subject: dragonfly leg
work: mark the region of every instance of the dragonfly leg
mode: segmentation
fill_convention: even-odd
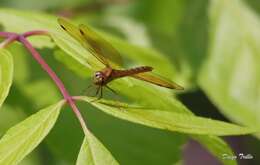
[[[98,86],[97,89],[95,96],[97,96],[99,93],[101,86]]]
[[[115,94],[118,95],[118,93],[114,90],[108,86],[106,84],[105,87]]]
[[[116,91],[109,87],[110,86],[105,85],[105,87],[111,91],[113,93],[114,93],[118,101],[119,99],[120,101],[120,96],[119,95]]]
[[[103,94],[102,86],[98,86],[96,93],[97,94],[95,96],[99,95],[98,98],[96,98],[90,101],[91,102],[95,102],[101,99]]]
[[[93,84],[91,84],[87,86],[88,87],[84,89],[81,93],[81,95],[88,95],[89,94],[91,90],[89,90],[92,86],[93,88]]]
[[[100,87],[100,94],[98,98],[98,100],[102,98],[103,96],[103,89],[101,85]]]
[[[119,106],[120,104],[121,103],[117,100],[120,100],[119,94],[114,90],[107,85],[104,86],[116,95],[115,96],[118,98],[115,100],[116,104],[117,102]],[[116,107],[120,110],[124,110],[123,111],[125,110],[121,108],[123,107],[118,106]]]

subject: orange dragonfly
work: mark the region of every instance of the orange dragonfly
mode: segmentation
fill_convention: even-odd
[[[114,92],[111,88],[106,85],[113,80],[124,77],[128,76],[160,86],[166,88],[179,90],[183,90],[184,88],[177,84],[173,82],[164,79],[158,76],[153,75],[148,73],[154,69],[149,66],[143,66],[127,69],[114,69],[118,66],[122,66],[122,60],[120,54],[109,42],[104,39],[89,27],[82,24],[77,27],[75,26],[65,19],[59,17],[58,21],[62,29],[66,31],[69,35],[76,39],[85,48],[98,60],[105,65],[104,69],[95,72],[94,77],[94,85],[98,86],[96,94],[97,96],[100,92],[98,99],[102,98],[102,87],[106,87]]]

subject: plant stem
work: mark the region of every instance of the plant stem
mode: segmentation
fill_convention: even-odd
[[[71,96],[69,94],[61,80],[60,80],[56,74],[49,66],[40,55],[34,48],[26,38],[22,35],[20,35],[18,39],[20,42],[24,44],[24,45],[32,55],[34,58],[42,67],[48,74],[52,79],[55,83],[61,92],[64,98],[70,106],[77,117],[86,136],[88,129],[84,120],[80,112]],[[27,33],[27,37],[28,36],[35,34],[36,33]],[[36,30],[35,32],[37,33]],[[42,32],[41,34],[43,34]]]
[[[4,40],[4,41],[0,43],[0,48],[4,48],[10,44],[12,42],[16,40],[18,40],[16,39],[20,36],[15,34],[14,34],[9,36],[8,37],[8,38]]]
[[[40,55],[36,50],[26,38],[27,37],[34,35],[49,35],[47,31],[41,30],[34,30],[36,31],[32,31],[26,32],[21,35],[15,33],[9,32],[0,32],[0,37],[4,37],[8,39],[6,39],[1,43],[0,44],[0,48],[4,48],[5,47],[12,42],[16,40],[18,40],[22,43],[24,44],[24,45],[32,55],[34,58],[48,74],[50,76],[57,86],[62,94],[64,98],[70,106],[77,117],[80,123],[85,135],[87,135],[88,129],[84,120],[72,97],[69,94],[64,85],[57,75],[56,74],[49,66]]]
[[[28,37],[34,35],[48,35],[49,37],[49,35],[48,31],[42,30],[35,30],[33,31],[29,31],[22,34],[24,37]]]
[[[6,37],[6,38],[11,36],[15,34],[18,35],[16,33],[8,32],[0,32],[0,36],[2,37]]]

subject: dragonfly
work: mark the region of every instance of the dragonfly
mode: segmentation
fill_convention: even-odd
[[[151,83],[155,85],[171,89],[179,90],[183,90],[184,88],[174,82],[165,79],[157,75],[151,74],[153,67],[149,66],[141,66],[128,69],[122,69],[119,67],[123,65],[121,56],[119,52],[106,40],[88,26],[83,24],[76,26],[71,23],[65,18],[58,18],[58,22],[62,29],[64,30],[72,37],[76,40],[88,51],[99,61],[105,65],[103,69],[95,72],[93,78],[94,83],[97,87],[96,96],[99,95],[98,99],[102,98],[103,94],[103,86],[109,89],[114,93],[116,92],[107,85],[113,80],[125,77],[130,77]]]

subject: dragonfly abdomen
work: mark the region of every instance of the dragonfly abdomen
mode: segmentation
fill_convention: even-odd
[[[153,68],[149,66],[139,66],[141,67],[131,68],[133,69],[121,70],[113,70],[112,73],[111,77],[114,79],[115,78],[123,77],[128,76],[130,76],[136,74],[145,72],[149,72],[153,70]]]

